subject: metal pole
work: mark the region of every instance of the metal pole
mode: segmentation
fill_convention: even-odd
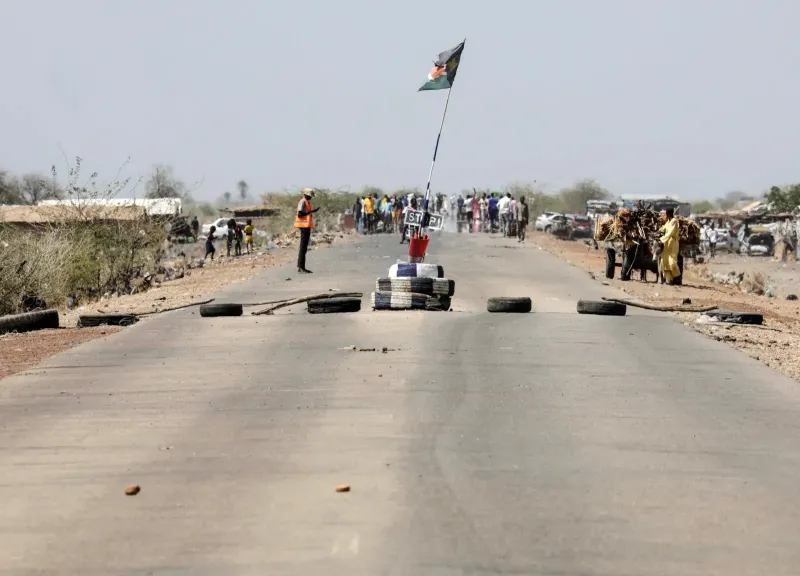
[[[424,202],[423,205],[423,217],[421,225],[417,234],[421,237],[428,222],[429,218],[429,204],[432,176],[434,169],[438,151],[440,140],[442,133],[450,98],[452,87],[448,89],[448,93],[440,126],[440,129],[438,133],[432,161],[427,182]]]

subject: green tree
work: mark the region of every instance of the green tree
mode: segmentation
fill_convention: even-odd
[[[792,212],[800,206],[800,184],[795,184],[782,187],[772,186],[766,196],[767,200],[774,210],[781,212]]]

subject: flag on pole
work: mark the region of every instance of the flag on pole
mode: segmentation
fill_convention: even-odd
[[[451,88],[454,82],[465,43],[464,41],[454,48],[446,51],[439,54],[438,58],[435,62],[426,82],[420,87],[418,91],[423,91],[447,89]]]

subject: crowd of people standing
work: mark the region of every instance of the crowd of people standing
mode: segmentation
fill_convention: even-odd
[[[452,211],[451,216],[459,223],[467,225],[469,232],[481,232],[502,233],[503,237],[516,236],[520,242],[524,241],[526,228],[529,222],[529,208],[524,196],[517,199],[510,193],[501,194],[494,191],[494,193],[470,196],[465,197],[461,195],[451,197],[451,203],[456,209]]]
[[[525,231],[529,222],[529,208],[524,197],[514,198],[511,193],[501,194],[496,192],[464,197],[463,193],[449,198],[442,194],[436,194],[431,197],[430,212],[455,220],[458,232],[466,225],[470,232],[485,232],[502,233],[504,237],[516,236],[519,242],[525,241]],[[382,232],[402,233],[401,243],[407,239],[408,231],[404,223],[406,211],[410,209],[416,210],[418,200],[414,194],[402,195],[398,194],[392,195],[384,194],[382,198],[376,193],[364,195],[356,201],[352,209],[357,231],[367,235]]]
[[[417,199],[413,194],[403,195],[396,194],[392,195],[384,194],[382,198],[376,193],[365,195],[358,199],[353,206],[352,211],[357,231],[366,234],[375,234],[380,232],[389,233],[402,233],[401,243],[407,238],[407,229],[404,225],[405,214],[409,209],[416,210],[417,206]]]

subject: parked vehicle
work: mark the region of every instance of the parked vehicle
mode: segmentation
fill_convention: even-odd
[[[215,235],[219,238],[223,238],[227,235],[228,229],[228,222],[231,218],[220,218],[211,223],[202,225],[201,233],[201,237],[207,237],[212,226],[216,227]],[[237,224],[243,228],[247,224],[243,222],[237,222]]]
[[[546,231],[556,236],[563,238],[572,239],[573,235],[573,228],[572,221],[566,216],[562,214],[555,214],[550,220]]]
[[[588,216],[580,215],[567,215],[567,217],[571,223],[573,231],[573,237],[588,238],[593,235],[593,221]]]
[[[551,219],[559,214],[553,212],[545,212],[537,218],[534,225],[534,229],[537,231],[550,231],[552,224]]]
[[[757,232],[750,235],[740,249],[741,253],[746,254],[749,256],[767,256],[772,255],[774,248],[774,236],[769,232]]]

